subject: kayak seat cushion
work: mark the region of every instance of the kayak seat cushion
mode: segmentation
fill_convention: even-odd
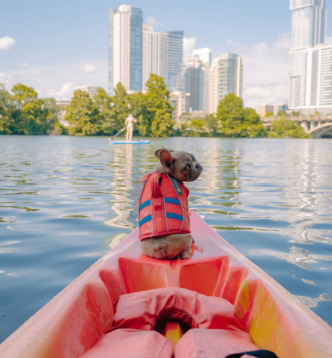
[[[191,328],[221,329],[232,330],[245,330],[235,315],[235,308],[231,303],[224,299],[219,297],[206,296],[193,291],[182,288],[174,287],[167,287],[122,295],[121,295],[117,304],[111,330],[122,328],[131,328],[143,330],[154,330],[156,326],[160,326],[160,321],[178,320],[184,322]]]
[[[170,341],[159,333],[155,331],[146,331],[131,329],[120,329],[104,334],[92,348],[79,357],[82,358],[105,358],[109,357],[124,358],[145,358],[150,357],[171,358],[173,355],[173,347]]]
[[[230,354],[255,350],[259,349],[251,340],[250,336],[246,332],[215,329],[211,330],[205,329],[191,329],[185,333],[176,345],[174,357],[177,358],[218,358],[225,357]],[[249,357],[248,355],[244,355],[243,358]]]

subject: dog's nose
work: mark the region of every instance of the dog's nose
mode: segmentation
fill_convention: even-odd
[[[195,168],[198,170],[202,170],[203,169],[201,165],[199,163],[195,163]]]

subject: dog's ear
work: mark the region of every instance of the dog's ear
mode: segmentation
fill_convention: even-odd
[[[165,167],[169,169],[173,161],[172,153],[171,155],[172,150],[168,150],[168,149],[163,148],[161,149],[160,149],[155,152],[155,156],[160,159],[161,164]]]
[[[164,150],[169,152],[170,153],[174,152],[174,150],[170,149],[163,148],[159,149],[154,153],[157,158],[160,159],[160,155],[161,151],[165,151]]]

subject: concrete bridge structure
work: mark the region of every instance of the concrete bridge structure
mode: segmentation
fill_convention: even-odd
[[[332,116],[330,115],[328,116],[318,115],[314,117],[305,117],[301,116],[295,117],[287,117],[287,119],[295,122],[300,125],[304,129],[306,133],[310,133],[313,138],[332,138]],[[272,116],[270,117],[261,118],[264,125],[269,126],[273,120],[281,118]]]

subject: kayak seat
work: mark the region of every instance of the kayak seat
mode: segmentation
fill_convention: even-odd
[[[113,320],[111,331],[102,336],[95,346],[85,353],[81,358],[98,358],[105,357],[106,352],[112,352],[112,356],[129,358],[152,357],[171,358],[174,353],[174,358],[184,358],[223,357],[228,354],[257,349],[235,315],[235,308],[231,303],[222,298],[204,295],[187,289],[175,287],[168,287],[121,295],[117,304]],[[172,343],[160,333],[165,333],[164,328],[167,322],[179,321],[186,332],[180,337],[174,351]]]
[[[218,256],[209,258],[181,260],[158,260],[142,255],[138,258],[120,257],[118,262],[123,281],[125,292],[129,293],[170,286],[178,286],[210,296],[216,296],[225,298],[232,303],[234,303],[239,289],[243,281],[248,275],[248,270],[244,267],[232,266],[228,256]],[[112,295],[112,289],[109,294]]]
[[[225,329],[236,330],[242,330],[244,329],[240,322],[235,315],[235,307],[223,298],[208,296],[186,289],[177,287],[166,287],[145,291],[122,295],[120,296],[113,319],[112,330],[119,328],[131,328],[143,330],[152,330],[164,320],[176,320],[185,322],[191,328]]]

